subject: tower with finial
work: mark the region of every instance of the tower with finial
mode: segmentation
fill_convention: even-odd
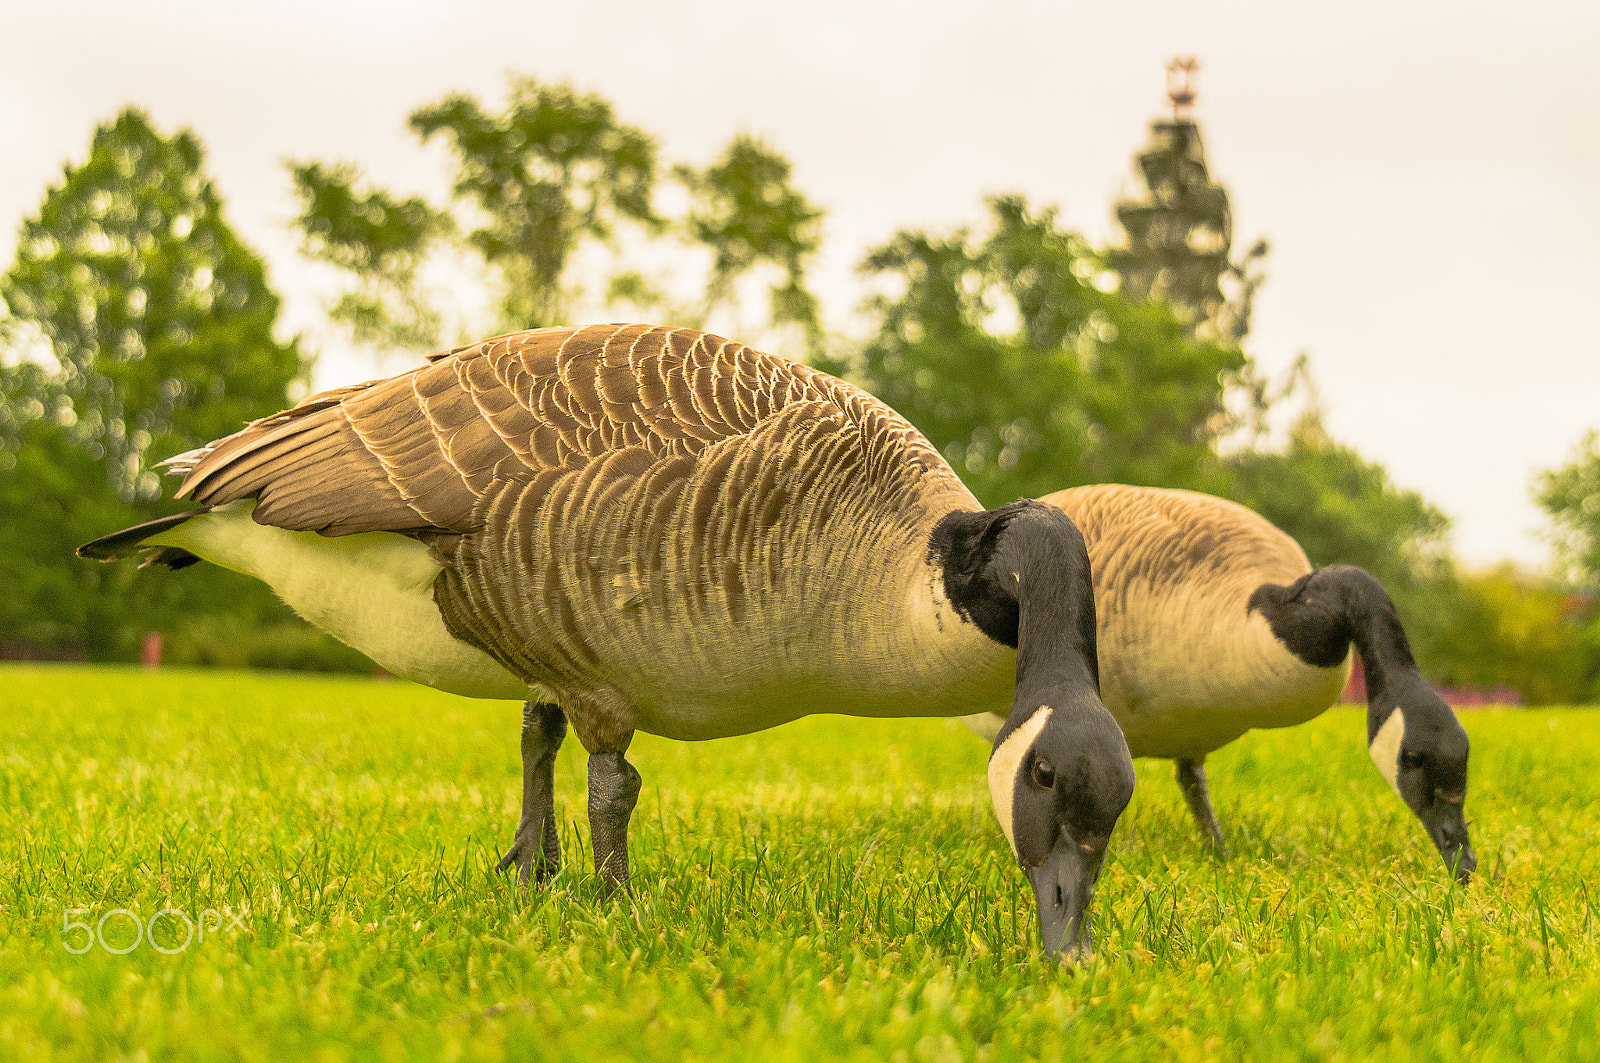
[[[1232,218],[1227,192],[1209,176],[1200,130],[1192,115],[1197,96],[1195,82],[1200,63],[1193,57],[1175,57],[1166,64],[1166,88],[1173,118],[1152,121],[1147,144],[1134,161],[1143,187],[1120,198],[1114,210],[1126,234],[1126,246],[1112,251],[1111,264],[1120,277],[1122,290],[1135,298],[1167,302],[1197,336],[1237,344],[1247,330],[1250,299],[1256,280],[1247,274],[1247,266],[1267,252],[1265,242],[1258,243],[1240,266],[1231,263]]]
[[[1166,64],[1168,100],[1172,104],[1174,121],[1184,118],[1195,102],[1196,92],[1192,83],[1199,66],[1197,57],[1175,57]]]

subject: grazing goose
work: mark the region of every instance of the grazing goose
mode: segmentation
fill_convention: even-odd
[[[1201,829],[1220,852],[1226,848],[1209,796],[1204,757],[1250,729],[1290,726],[1311,719],[1335,703],[1348,680],[1352,644],[1361,655],[1368,687],[1367,741],[1379,772],[1420,819],[1447,865],[1465,882],[1477,865],[1464,819],[1469,740],[1451,710],[1418,672],[1394,604],[1377,580],[1362,569],[1342,564],[1313,571],[1299,544],[1264,518],[1225,499],[1184,491],[1105,484],[1060,491],[1041,500],[1066,512],[1085,537],[1092,565],[1099,629],[1098,647],[1102,696],[1122,727],[1132,754],[1174,759],[1180,787]],[[982,713],[967,720],[979,734],[993,734],[1001,721]]]
[[[1131,796],[1135,775],[1122,734],[1098,698],[1093,595],[1083,538],[1059,509],[1025,501],[985,513],[930,444],[897,414],[862,391],[819,372],[697,331],[633,325],[525,331],[458,348],[400,376],[325,393],[170,462],[198,509],[110,535],[80,548],[81,556],[110,560],[139,552],[173,568],[202,558],[263,580],[304,617],[399,675],[466,696],[523,699],[524,815],[502,865],[542,878],[558,866],[552,764],[569,722],[589,755],[588,804],[597,873],[613,885],[627,882],[626,832],[641,780],[624,755],[636,730],[689,741],[756,732],[820,710],[859,716],[952,716],[1009,703],[988,770],[996,816],[1034,888],[1047,952],[1088,949],[1087,907],[1113,825]]]

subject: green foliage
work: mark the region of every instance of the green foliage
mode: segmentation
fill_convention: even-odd
[[[1345,563],[1359,565],[1379,577],[1395,601],[1421,669],[1437,685],[1486,691],[1512,689],[1528,704],[1576,703],[1595,699],[1595,673],[1600,670],[1600,630],[1591,629],[1592,601],[1550,580],[1533,578],[1506,565],[1486,572],[1462,573],[1446,553],[1449,519],[1417,493],[1396,487],[1383,468],[1328,437],[1314,408],[1294,426],[1287,447],[1275,452],[1243,451],[1227,458],[1235,498],[1266,516],[1300,542],[1314,565]]]
[[[452,149],[454,204],[449,212],[363,186],[355,167],[305,163],[291,165],[302,208],[298,221],[309,255],[344,269],[355,284],[332,308],[332,316],[365,345],[413,350],[440,346],[461,336],[447,334],[457,314],[441,313],[441,299],[422,279],[433,257],[456,253],[485,266],[496,290],[494,320],[462,325],[471,335],[564,323],[598,296],[612,317],[635,317],[701,327],[710,313],[739,303],[738,281],[768,269],[779,273],[768,294],[767,318],[774,327],[800,331],[799,348],[819,364],[838,369],[824,357],[817,301],[806,284],[805,268],[818,249],[821,213],[791,186],[789,161],[752,136],[737,135],[717,161],[702,170],[682,164],[672,171],[690,193],[687,213],[674,224],[658,215],[653,200],[659,169],[655,139],[618,119],[607,100],[569,87],[516,76],[506,106],[497,112],[472,97],[456,94],[414,112],[409,126],[423,141],[442,136]],[[682,295],[683,250],[655,240],[670,230],[711,253],[703,296]],[[584,259],[584,251],[627,246],[635,262],[610,272],[591,295],[584,283],[608,271]],[[640,264],[669,251],[673,265],[658,275]]]
[[[749,135],[738,135],[719,160],[701,171],[682,164],[674,170],[694,198],[684,224],[695,240],[712,250],[715,257],[705,289],[705,313],[735,300],[734,281],[764,264],[782,270],[782,280],[770,288],[770,319],[774,325],[795,325],[802,329],[813,364],[837,370],[839,365],[821,362],[823,333],[816,300],[804,283],[805,266],[820,247],[822,213],[791,185],[791,164],[765,144]]]
[[[663,226],[651,203],[658,169],[653,137],[618,120],[607,100],[563,84],[547,85],[528,77],[513,77],[506,106],[496,113],[472,97],[454,94],[412,113],[409,127],[424,142],[438,135],[448,142],[455,164],[453,192],[459,214],[365,186],[355,165],[290,163],[302,209],[295,222],[304,235],[306,254],[344,269],[355,283],[332,307],[330,317],[349,328],[357,342],[388,349],[431,349],[461,337],[444,333],[458,315],[441,313],[438,296],[423,282],[422,271],[436,252],[467,250],[488,268],[497,288],[492,321],[466,325],[473,335],[563,323],[577,294],[570,263],[586,243],[610,243],[623,225],[633,224],[650,233]]]
[[[303,249],[308,256],[344,269],[357,280],[357,290],[344,293],[330,310],[330,318],[349,327],[358,343],[415,348],[440,346],[442,317],[423,296],[419,271],[438,238],[453,231],[452,219],[417,197],[398,199],[380,190],[358,190],[358,169],[352,165],[327,166],[313,163],[290,165],[302,210],[296,221],[304,236]]]
[[[1423,671],[1438,683],[1489,688],[1512,685],[1530,700],[1570,700],[1585,693],[1569,665],[1585,655],[1570,639],[1538,648],[1505,635],[1510,604],[1480,582],[1462,581],[1447,558],[1449,519],[1418,493],[1396,487],[1383,467],[1328,436],[1303,357],[1280,394],[1269,397],[1264,380],[1248,363],[1233,379],[1245,428],[1256,433],[1250,445],[1229,450],[1217,479],[1220,492],[1259,512],[1300,542],[1314,565],[1355,564],[1378,576],[1397,603]],[[1232,217],[1227,191],[1209,175],[1200,127],[1190,118],[1151,122],[1149,143],[1135,160],[1142,188],[1116,205],[1116,214],[1127,235],[1126,246],[1108,251],[1107,260],[1119,277],[1119,290],[1131,299],[1164,302],[1193,333],[1238,344],[1245,338],[1268,244],[1259,240],[1239,262],[1231,261]],[[1261,446],[1269,407],[1300,389],[1311,391],[1310,408],[1293,424],[1284,447]],[[1163,486],[1194,486],[1177,479]]]
[[[121,670],[9,668],[0,674],[0,799],[12,820],[0,839],[0,1042],[7,1058],[196,1060],[1073,1059],[1135,1061],[1396,1059],[1422,1063],[1588,1060],[1600,1053],[1600,799],[1600,717],[1563,710],[1465,713],[1474,752],[1469,806],[1482,869],[1470,888],[1455,887],[1413,818],[1371,769],[1361,711],[1337,710],[1303,727],[1248,735],[1209,758],[1210,783],[1234,856],[1219,863],[1200,845],[1167,761],[1142,761],[1134,801],[1119,823],[1093,905],[1098,960],[1079,970],[1040,957],[1030,891],[993,820],[983,773],[987,747],[954,722],[814,718],[748,737],[692,744],[641,736],[630,753],[645,781],[632,827],[633,895],[600,901],[589,873],[582,748],[570,738],[556,761],[558,812],[569,868],[549,888],[524,892],[491,870],[518,817],[517,705],[465,701],[402,683]],[[161,919],[154,948],[68,953],[64,921],[96,923],[114,909],[232,914],[185,948],[181,919]],[[131,918],[117,914],[102,929],[113,947],[132,942]]]
[[[0,293],[11,314],[0,331],[11,356],[0,360],[0,543],[0,641],[52,652],[82,652],[99,659],[131,656],[140,631],[174,625],[181,616],[227,609],[245,617],[283,616],[286,610],[258,583],[208,566],[175,576],[77,560],[72,550],[92,538],[170,511],[150,462],[209,441],[288,404],[288,387],[303,371],[298,348],[273,337],[279,300],[267,286],[261,261],[225,224],[220,198],[204,173],[202,147],[191,132],[162,136],[139,111],[129,110],[96,130],[86,162],[67,168],[60,185],[49,189],[37,216],[24,221],[15,263],[0,279]],[[30,347],[42,347],[47,363],[24,357]]]
[[[1444,555],[1450,519],[1416,492],[1396,487],[1383,467],[1330,437],[1314,409],[1292,427],[1286,448],[1274,451],[1248,450],[1231,455],[1227,462],[1233,483],[1231,497],[1262,514],[1297,540],[1316,567],[1339,562],[1367,569],[1395,594],[1428,578]]]
[[[1016,196],[991,200],[992,225],[986,237],[903,232],[868,257],[865,270],[898,285],[874,303],[880,330],[864,349],[863,381],[929,436],[987,505],[1085,483],[1116,482],[1187,488],[1228,496],[1258,511],[1301,543],[1314,564],[1353,563],[1375,574],[1395,598],[1424,671],[1437,682],[1491,688],[1511,684],[1532,702],[1588,697],[1589,654],[1568,624],[1549,646],[1504,634],[1521,622],[1502,600],[1458,579],[1447,556],[1448,517],[1416,492],[1396,487],[1383,467],[1329,437],[1314,397],[1281,448],[1233,447],[1220,457],[1218,443],[1238,429],[1259,429],[1272,401],[1246,357],[1235,348],[1199,339],[1166,305],[1100,287],[1107,259]]]
[[[1600,640],[1591,624],[1592,601],[1550,581],[1527,576],[1508,564],[1493,569],[1436,579],[1425,585],[1426,600],[1411,602],[1412,611],[1420,614],[1418,656],[1430,678],[1443,685],[1491,690],[1510,687],[1529,704],[1571,703],[1596,699],[1595,678],[1600,662]]]
[[[0,394],[0,412],[21,413],[20,425],[6,425],[7,450],[0,452],[0,512],[7,515],[0,529],[0,641],[46,652],[85,653],[98,660],[131,654],[134,634],[123,611],[151,605],[145,585],[135,590],[133,566],[108,567],[83,563],[72,556],[73,547],[94,536],[139,521],[141,514],[107,485],[105,465],[61,422],[70,418],[71,400],[52,405],[46,415],[39,412],[39,389],[25,386]],[[22,375],[1,369],[0,375]]]
[[[1379,578],[1395,602],[1421,670],[1435,684],[1489,690],[1511,686],[1533,703],[1570,702],[1584,696],[1582,684],[1539,681],[1526,649],[1495,634],[1501,621],[1495,601],[1484,597],[1475,583],[1464,582],[1447,555],[1449,518],[1418,493],[1395,486],[1385,469],[1327,435],[1315,403],[1291,428],[1287,444],[1278,450],[1248,449],[1229,454],[1224,463],[1231,478],[1229,496],[1262,514],[1300,543],[1314,566],[1341,563],[1360,566]]]
[[[23,222],[15,263],[0,281],[0,294],[14,317],[39,329],[60,366],[50,384],[72,404],[74,436],[102,459],[108,476],[124,498],[153,499],[160,490],[145,455],[167,455],[234,430],[246,420],[287,403],[286,386],[301,373],[299,352],[272,337],[279,301],[266,285],[261,259],[242,244],[223,219],[220,199],[202,171],[202,148],[191,132],[163,138],[140,111],[129,109],[96,130],[87,161],[66,171],[62,184],[49,190],[38,215]]]
[[[1561,560],[1568,565],[1571,575],[1592,588],[1600,587],[1600,432],[1590,431],[1575,450],[1569,462],[1563,466],[1541,472],[1535,480],[1534,498],[1551,518],[1554,526],[1553,539]]]
[[[1453,575],[1445,561],[1449,519],[1419,494],[1395,487],[1384,468],[1331,438],[1326,431],[1303,355],[1280,394],[1269,397],[1264,378],[1247,362],[1232,378],[1240,414],[1233,425],[1256,435],[1249,446],[1230,449],[1217,480],[1220,492],[1261,513],[1300,542],[1315,566],[1343,562],[1365,568],[1385,583],[1415,624],[1446,623],[1433,604],[1440,594],[1454,593]],[[1259,268],[1268,246],[1261,240],[1237,263],[1231,261],[1232,217],[1227,191],[1209,175],[1200,127],[1189,117],[1151,122],[1149,144],[1136,158],[1141,190],[1116,204],[1116,214],[1127,235],[1127,246],[1106,253],[1123,293],[1129,300],[1163,302],[1195,334],[1238,345],[1247,334],[1254,295],[1263,279]],[[1310,391],[1310,407],[1295,423],[1283,448],[1261,446],[1269,407],[1299,390]],[[1420,640],[1442,670],[1452,662],[1448,641],[1422,629]],[[1193,486],[1172,480],[1163,486]]]
[[[225,614],[182,618],[170,630],[164,639],[163,664],[178,667],[252,668],[272,670],[310,672],[340,672],[371,675],[375,671],[373,663],[361,653],[337,641],[300,620]]]
[[[1107,265],[1079,237],[1058,227],[1054,209],[1032,211],[1020,196],[990,199],[991,229],[980,241],[964,230],[945,237],[906,231],[870,253],[863,269],[899,289],[874,301],[880,329],[864,350],[863,382],[929,436],[987,504],[1040,495],[1075,484],[1112,481],[1216,491],[1225,485],[1213,443],[1230,425],[1226,392],[1247,365],[1239,350],[1190,337],[1185,326],[1162,303],[1138,302],[1096,286]]]
[[[573,252],[584,239],[607,240],[622,221],[659,226],[652,204],[657,165],[655,140],[646,133],[617,121],[609,103],[595,94],[580,94],[566,84],[545,85],[529,77],[512,78],[507,108],[498,114],[487,112],[477,100],[459,93],[413,112],[409,126],[425,141],[439,134],[447,139],[457,158],[456,196],[474,204],[487,222],[468,234],[469,243],[504,277],[500,313],[507,327],[524,328],[565,323],[562,280]]]

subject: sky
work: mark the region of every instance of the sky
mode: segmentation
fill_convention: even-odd
[[[809,0],[808,4],[674,0],[670,3],[280,0],[274,3],[0,0],[0,262],[10,262],[17,228],[68,162],[84,158],[93,128],[129,103],[145,107],[165,132],[188,126],[202,138],[231,222],[266,258],[291,329],[315,329],[330,295],[327,276],[297,256],[287,159],[356,160],[382,186],[443,197],[446,174],[440,149],[422,149],[404,127],[410,111],[455,90],[498,101],[510,72],[569,82],[610,99],[622,120],[655,134],[665,159],[705,165],[741,130],[759,135],[794,162],[794,184],[827,210],[826,243],[813,278],[829,321],[846,328],[863,288],[853,272],[865,249],[901,230],[980,223],[984,194],[1015,191],[1060,207],[1064,221],[1102,243],[1117,236],[1109,207],[1131,179],[1131,159],[1164,107],[1164,63],[1175,54],[1200,57],[1197,109],[1213,174],[1231,192],[1237,250],[1264,236],[1272,246],[1247,348],[1268,371],[1280,374],[1307,351],[1332,431],[1453,517],[1455,550],[1468,564],[1544,563],[1543,521],[1528,492],[1534,473],[1565,461],[1589,427],[1600,427],[1600,362],[1589,308],[1600,303],[1600,3],[1517,2],[1100,2]],[[318,387],[371,377],[380,370],[345,351],[325,349],[315,374]]]

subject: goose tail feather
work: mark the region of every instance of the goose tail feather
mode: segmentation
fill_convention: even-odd
[[[183,568],[200,560],[196,555],[177,547],[144,545],[147,539],[182,524],[207,510],[195,510],[152,520],[96,539],[77,548],[76,555],[81,558],[108,561],[125,559],[142,551],[145,555],[139,567],[157,564],[173,569]]]

